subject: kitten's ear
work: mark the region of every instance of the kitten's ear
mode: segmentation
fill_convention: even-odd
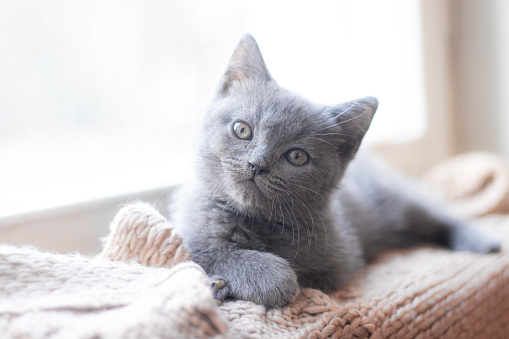
[[[341,139],[338,149],[341,153],[341,155],[347,158],[353,158],[359,147],[365,134],[369,128],[374,115],[378,106],[378,100],[373,97],[365,97],[332,107],[331,112],[334,118],[340,141]]]
[[[269,81],[271,78],[267,68],[263,60],[261,52],[254,38],[250,34],[246,34],[240,40],[231,58],[226,70],[222,78],[218,91],[218,96],[223,96],[227,94],[234,82],[241,82],[247,79],[257,79],[265,81]]]

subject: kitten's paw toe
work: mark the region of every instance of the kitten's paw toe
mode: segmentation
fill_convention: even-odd
[[[465,248],[465,250],[466,250],[477,253],[486,254],[497,253],[501,251],[502,244],[497,240],[495,239],[482,239],[475,243],[471,243],[469,247]]]
[[[227,283],[222,277],[218,276],[211,276],[210,279],[210,284],[214,298],[220,301],[224,301],[228,296],[229,292],[228,284]]]
[[[465,228],[458,231],[453,238],[452,249],[459,251],[469,251],[477,253],[487,254],[500,252],[502,246],[500,241],[496,237],[489,233],[479,229],[468,227],[470,228]]]
[[[497,253],[501,251],[501,246],[502,248],[501,242],[496,239],[489,239],[488,241],[482,244],[480,249],[479,252],[480,253],[490,254],[491,253]]]
[[[217,291],[221,290],[226,286],[226,282],[224,280],[220,279],[215,279],[217,280],[211,280],[211,287],[214,291],[218,292]]]
[[[488,250],[487,253],[497,253],[501,251],[501,247],[502,247],[500,242],[493,244],[486,250]]]

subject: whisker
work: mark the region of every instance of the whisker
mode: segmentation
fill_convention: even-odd
[[[315,133],[324,130],[338,126],[348,122],[356,119],[364,115],[369,109],[368,107],[366,110],[365,110],[360,114],[349,119],[342,121],[338,123],[334,122],[331,122],[331,125],[320,129],[315,130]],[[358,103],[358,101],[357,101],[346,110],[341,113],[338,117],[344,115],[346,113]],[[337,117],[335,118],[332,119],[337,119]],[[318,135],[320,134],[315,134]]]
[[[325,224],[319,213],[317,213],[317,215],[320,219],[323,227],[325,239],[325,244],[324,255],[327,251],[328,240],[327,237],[327,232]]]
[[[274,201],[274,222],[272,226],[272,229],[273,231],[277,222],[277,213],[276,202],[274,199],[273,203]]]
[[[347,112],[354,107],[359,103],[360,99],[358,100],[357,100],[347,109],[340,114],[341,115],[345,114]]]
[[[285,208],[286,211],[290,217],[290,221],[292,229],[292,247],[294,243],[294,241],[295,236],[294,229],[293,221],[289,212],[288,205],[287,207],[286,202],[283,198],[283,204]]]
[[[356,116],[344,121],[342,121],[336,125],[341,125],[348,122],[356,119],[364,115],[369,109],[368,107],[364,112],[357,116]]]
[[[287,191],[287,195],[289,199],[290,199],[292,203],[292,212],[297,223],[297,241],[298,247],[295,255],[293,259],[295,259],[297,256],[299,252],[300,244],[300,225],[299,225],[296,217],[294,212],[295,208],[293,208],[295,206],[294,201],[291,196],[289,191],[288,193]],[[297,209],[298,214],[299,213],[301,220],[305,220],[305,218],[300,209]]]
[[[311,192],[316,194],[322,198],[322,200],[325,200],[325,198],[319,193],[309,188],[295,183],[296,182],[291,181],[287,182],[291,185],[297,186],[305,189],[311,191]]]
[[[294,194],[292,192],[288,191],[291,194],[299,201],[300,201],[302,205],[308,212],[311,219],[311,234],[315,228],[314,225],[314,220],[311,212],[303,201]],[[311,243],[311,239],[309,236],[309,232],[310,230],[309,227],[307,232],[308,238],[308,247],[307,252],[309,256],[309,248]],[[315,237],[317,240],[316,234]],[[315,212],[316,214],[316,211]]]
[[[217,196],[216,194],[219,190],[221,187],[220,179],[218,177],[217,182],[214,186],[212,190],[212,197],[216,197]]]
[[[327,133],[315,134],[316,136],[320,136],[337,135],[352,137],[356,137],[354,136],[349,134],[336,132],[330,132],[332,133]]]
[[[315,137],[309,137],[307,138],[315,139],[327,144],[337,150],[337,147],[335,146],[323,139]]]
[[[289,206],[289,209],[291,213],[292,214],[296,224],[297,234],[297,248],[294,256],[292,260],[295,260],[297,257],[299,252],[300,246],[300,228],[298,220],[294,212],[294,204],[293,200],[289,194],[288,196],[291,201],[291,206]],[[292,224],[292,247],[294,243],[294,235],[293,222]],[[291,214],[290,217],[291,219]]]
[[[279,202],[279,198],[278,201],[282,217],[282,223],[283,227],[281,231],[281,234],[283,234],[284,230],[285,223],[284,222],[284,214],[281,207],[281,203]]]
[[[267,221],[267,225],[271,224],[270,223],[270,220],[272,216],[272,212],[274,205],[274,203],[273,200],[271,205],[269,217]]]
[[[211,151],[216,154],[221,155],[222,155],[222,153],[209,146],[201,146],[206,150]],[[199,153],[202,155],[203,155],[203,153]]]
[[[164,190],[160,193],[155,202],[156,206],[157,205],[161,197],[169,192],[172,186],[173,185],[169,185],[167,186],[166,186]]]
[[[211,193],[208,190],[210,186],[214,184],[214,188],[215,188],[217,183],[219,182],[219,178],[216,179],[210,183],[209,184],[202,193],[198,202],[198,205],[201,205],[202,200],[204,199],[206,194]],[[214,194],[212,194],[212,197],[214,197]]]

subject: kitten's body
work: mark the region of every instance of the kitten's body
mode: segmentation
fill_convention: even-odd
[[[361,154],[352,161],[376,109],[377,100],[369,97],[333,107],[316,105],[293,93],[279,87],[269,75],[254,39],[246,35],[237,48],[220,87],[217,99],[213,102],[206,116],[200,136],[197,171],[194,181],[184,185],[176,195],[174,214],[176,226],[193,252],[193,260],[202,266],[211,278],[216,299],[229,298],[249,300],[271,307],[283,306],[289,302],[299,286],[316,288],[327,291],[342,287],[366,261],[385,248],[407,246],[423,241],[436,243],[455,249],[486,253],[498,250],[500,244],[490,236],[464,225],[418,194],[418,189],[379,164],[372,156]],[[246,123],[252,133],[252,138],[240,139],[234,129],[237,122]],[[303,164],[293,165],[288,158],[291,150],[297,150],[310,158]]]

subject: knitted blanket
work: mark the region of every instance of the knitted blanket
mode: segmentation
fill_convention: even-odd
[[[101,254],[95,258],[88,258],[78,254],[66,255],[48,252],[29,247],[0,246],[0,337],[21,338],[204,338],[208,337],[283,338],[431,338],[435,337],[458,338],[505,338],[509,332],[509,257],[506,253],[483,255],[426,247],[384,253],[372,263],[345,289],[329,295],[313,289],[302,289],[290,305],[281,309],[268,310],[251,302],[231,301],[219,304],[212,298],[208,279],[200,267],[189,261],[190,253],[169,223],[149,205],[140,203],[125,206],[110,225],[111,231]],[[479,227],[488,227],[501,236],[505,249],[509,244],[509,216],[493,215],[478,220]],[[483,194],[473,194],[471,199],[476,199]]]

